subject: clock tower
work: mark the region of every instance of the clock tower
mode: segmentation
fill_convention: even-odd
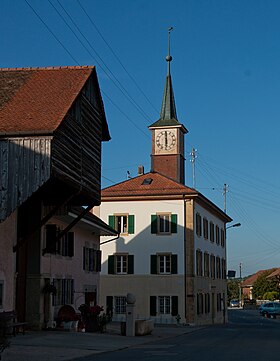
[[[163,98],[160,116],[160,119],[148,127],[152,132],[152,143],[151,166],[151,171],[158,172],[171,178],[183,184],[185,183],[185,168],[184,145],[184,135],[189,131],[179,122],[177,118],[174,95],[172,85],[170,69],[170,63],[173,59],[170,55],[170,33],[173,28],[169,28],[168,35],[168,55],[166,59],[168,65],[166,81]]]

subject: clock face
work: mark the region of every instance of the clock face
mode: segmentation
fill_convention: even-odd
[[[168,151],[174,148],[174,147],[176,143],[176,138],[175,134],[171,131],[167,130],[163,131],[162,131],[157,135],[156,140],[156,144],[159,149]]]

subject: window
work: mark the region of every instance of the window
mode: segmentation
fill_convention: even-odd
[[[153,179],[151,178],[145,178],[142,183],[142,185],[150,185],[152,183]]]
[[[58,306],[68,304],[73,304],[74,302],[74,280],[72,279],[54,279],[53,282],[54,286],[55,286],[57,291],[55,295],[53,295],[53,306]]]
[[[134,215],[122,214],[116,214],[114,215],[109,215],[109,217],[108,224],[120,234],[123,235],[134,234]]]
[[[206,251],[204,254],[204,275],[205,277],[209,277],[210,273],[209,261],[210,257],[209,259],[209,255]]]
[[[221,229],[221,246],[224,247],[225,245],[225,233],[224,229]]]
[[[4,283],[1,279],[0,281],[0,308],[3,308],[4,290]]]
[[[216,256],[212,255],[210,257],[210,265],[211,269],[210,267],[211,274],[211,278],[213,278],[214,280],[215,276],[215,257]]]
[[[128,259],[128,255],[116,255],[116,273],[119,274],[125,274],[127,273]]]
[[[159,314],[170,314],[171,307],[170,296],[160,296],[158,297],[159,307]]]
[[[155,255],[151,255],[151,274],[177,274],[177,255],[175,254],[157,254]]]
[[[150,296],[150,316],[156,316],[157,314],[164,315],[169,315],[176,316],[178,313],[178,296]]]
[[[205,239],[208,239],[208,220],[205,218],[203,218],[203,234]]]
[[[171,273],[171,256],[170,254],[168,255],[160,255],[158,256],[159,260],[159,272],[160,274],[169,273],[167,274]]]
[[[57,253],[63,256],[72,257],[73,257],[74,253],[74,232],[68,232],[68,233],[64,235],[61,239],[58,240],[58,246]]]
[[[201,236],[202,233],[201,228],[202,228],[201,225],[202,227],[201,222],[201,217],[199,213],[196,213],[196,234],[199,236]]]
[[[120,274],[118,275],[125,274],[133,274],[134,272],[134,255],[124,254],[116,254],[114,255],[110,255],[108,258],[108,274]]]
[[[115,298],[114,296],[115,308],[115,313],[118,314],[125,314],[126,312],[126,297],[124,296],[116,296]]]
[[[157,213],[159,214],[151,215],[151,233],[154,234],[166,234],[177,233],[177,216],[176,214],[166,213]]]
[[[92,248],[87,247],[83,247],[83,270],[90,272],[100,272],[101,270],[101,252],[100,250],[96,250]]]
[[[200,250],[196,250],[196,273],[198,276],[202,276],[203,275],[202,266],[202,251]]]
[[[44,252],[45,253],[58,254],[63,256],[72,257],[74,256],[74,232],[69,232],[67,233],[62,237],[58,239],[58,236],[61,231],[61,230],[57,225],[53,224],[47,224],[45,228],[46,232],[46,246]]]
[[[216,225],[215,229],[216,227],[216,244],[219,245],[220,243],[220,230],[218,226]]]
[[[214,242],[214,226],[213,222],[210,222],[210,241],[213,242]]]

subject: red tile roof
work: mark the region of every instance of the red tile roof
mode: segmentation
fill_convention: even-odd
[[[109,187],[102,190],[101,194],[103,199],[110,197],[127,197],[156,196],[173,195],[194,194],[192,195],[198,194],[196,190],[185,186],[167,177],[155,172],[144,174]],[[151,183],[147,182],[149,184],[143,184],[143,180],[151,180]]]
[[[0,69],[0,134],[23,133],[52,132],[58,127],[77,96],[94,69],[92,66],[86,67],[78,66],[76,67],[61,67],[39,68],[10,68]]]
[[[275,269],[274,268],[272,269],[264,270],[260,270],[256,273],[249,277],[241,283],[241,286],[244,287],[248,287],[253,286],[254,282],[255,283],[259,276],[260,276],[264,273],[270,271],[271,273],[274,272]]]
[[[101,202],[112,201],[128,201],[153,199],[182,199],[183,197],[190,198],[196,197],[197,202],[201,203],[206,207],[210,209],[214,212],[226,222],[232,221],[232,219],[213,203],[195,189],[188,187],[161,174],[156,172],[150,172],[106,188],[101,191]],[[146,180],[146,184],[142,183]]]

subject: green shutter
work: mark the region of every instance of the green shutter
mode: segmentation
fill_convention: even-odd
[[[128,272],[126,273],[130,274],[134,274],[134,255],[128,255]]]
[[[151,215],[151,232],[152,234],[156,234],[157,232],[157,215]]]
[[[108,218],[108,223],[111,228],[115,229],[115,216],[111,215],[109,215]]]
[[[151,255],[150,260],[151,263],[150,264],[151,274],[156,274],[158,273],[157,268],[157,255]]]
[[[171,272],[172,274],[176,274],[178,273],[177,260],[177,256],[176,254],[172,254],[171,257]]]
[[[150,296],[150,316],[156,316],[156,307],[157,297],[155,296]]]
[[[112,316],[113,312],[113,296],[106,296],[106,314]]]
[[[110,255],[109,257],[108,255],[108,274],[115,274],[115,257],[114,255]]]
[[[172,214],[171,217],[171,233],[177,233],[177,214]]]
[[[171,299],[171,308],[172,308],[171,312],[172,316],[177,316],[178,314],[178,296],[172,296]]]
[[[100,272],[101,270],[101,254],[102,254],[100,250],[97,250],[96,253],[96,272]]]
[[[134,215],[129,215],[128,218],[128,233],[130,234],[134,234]]]

